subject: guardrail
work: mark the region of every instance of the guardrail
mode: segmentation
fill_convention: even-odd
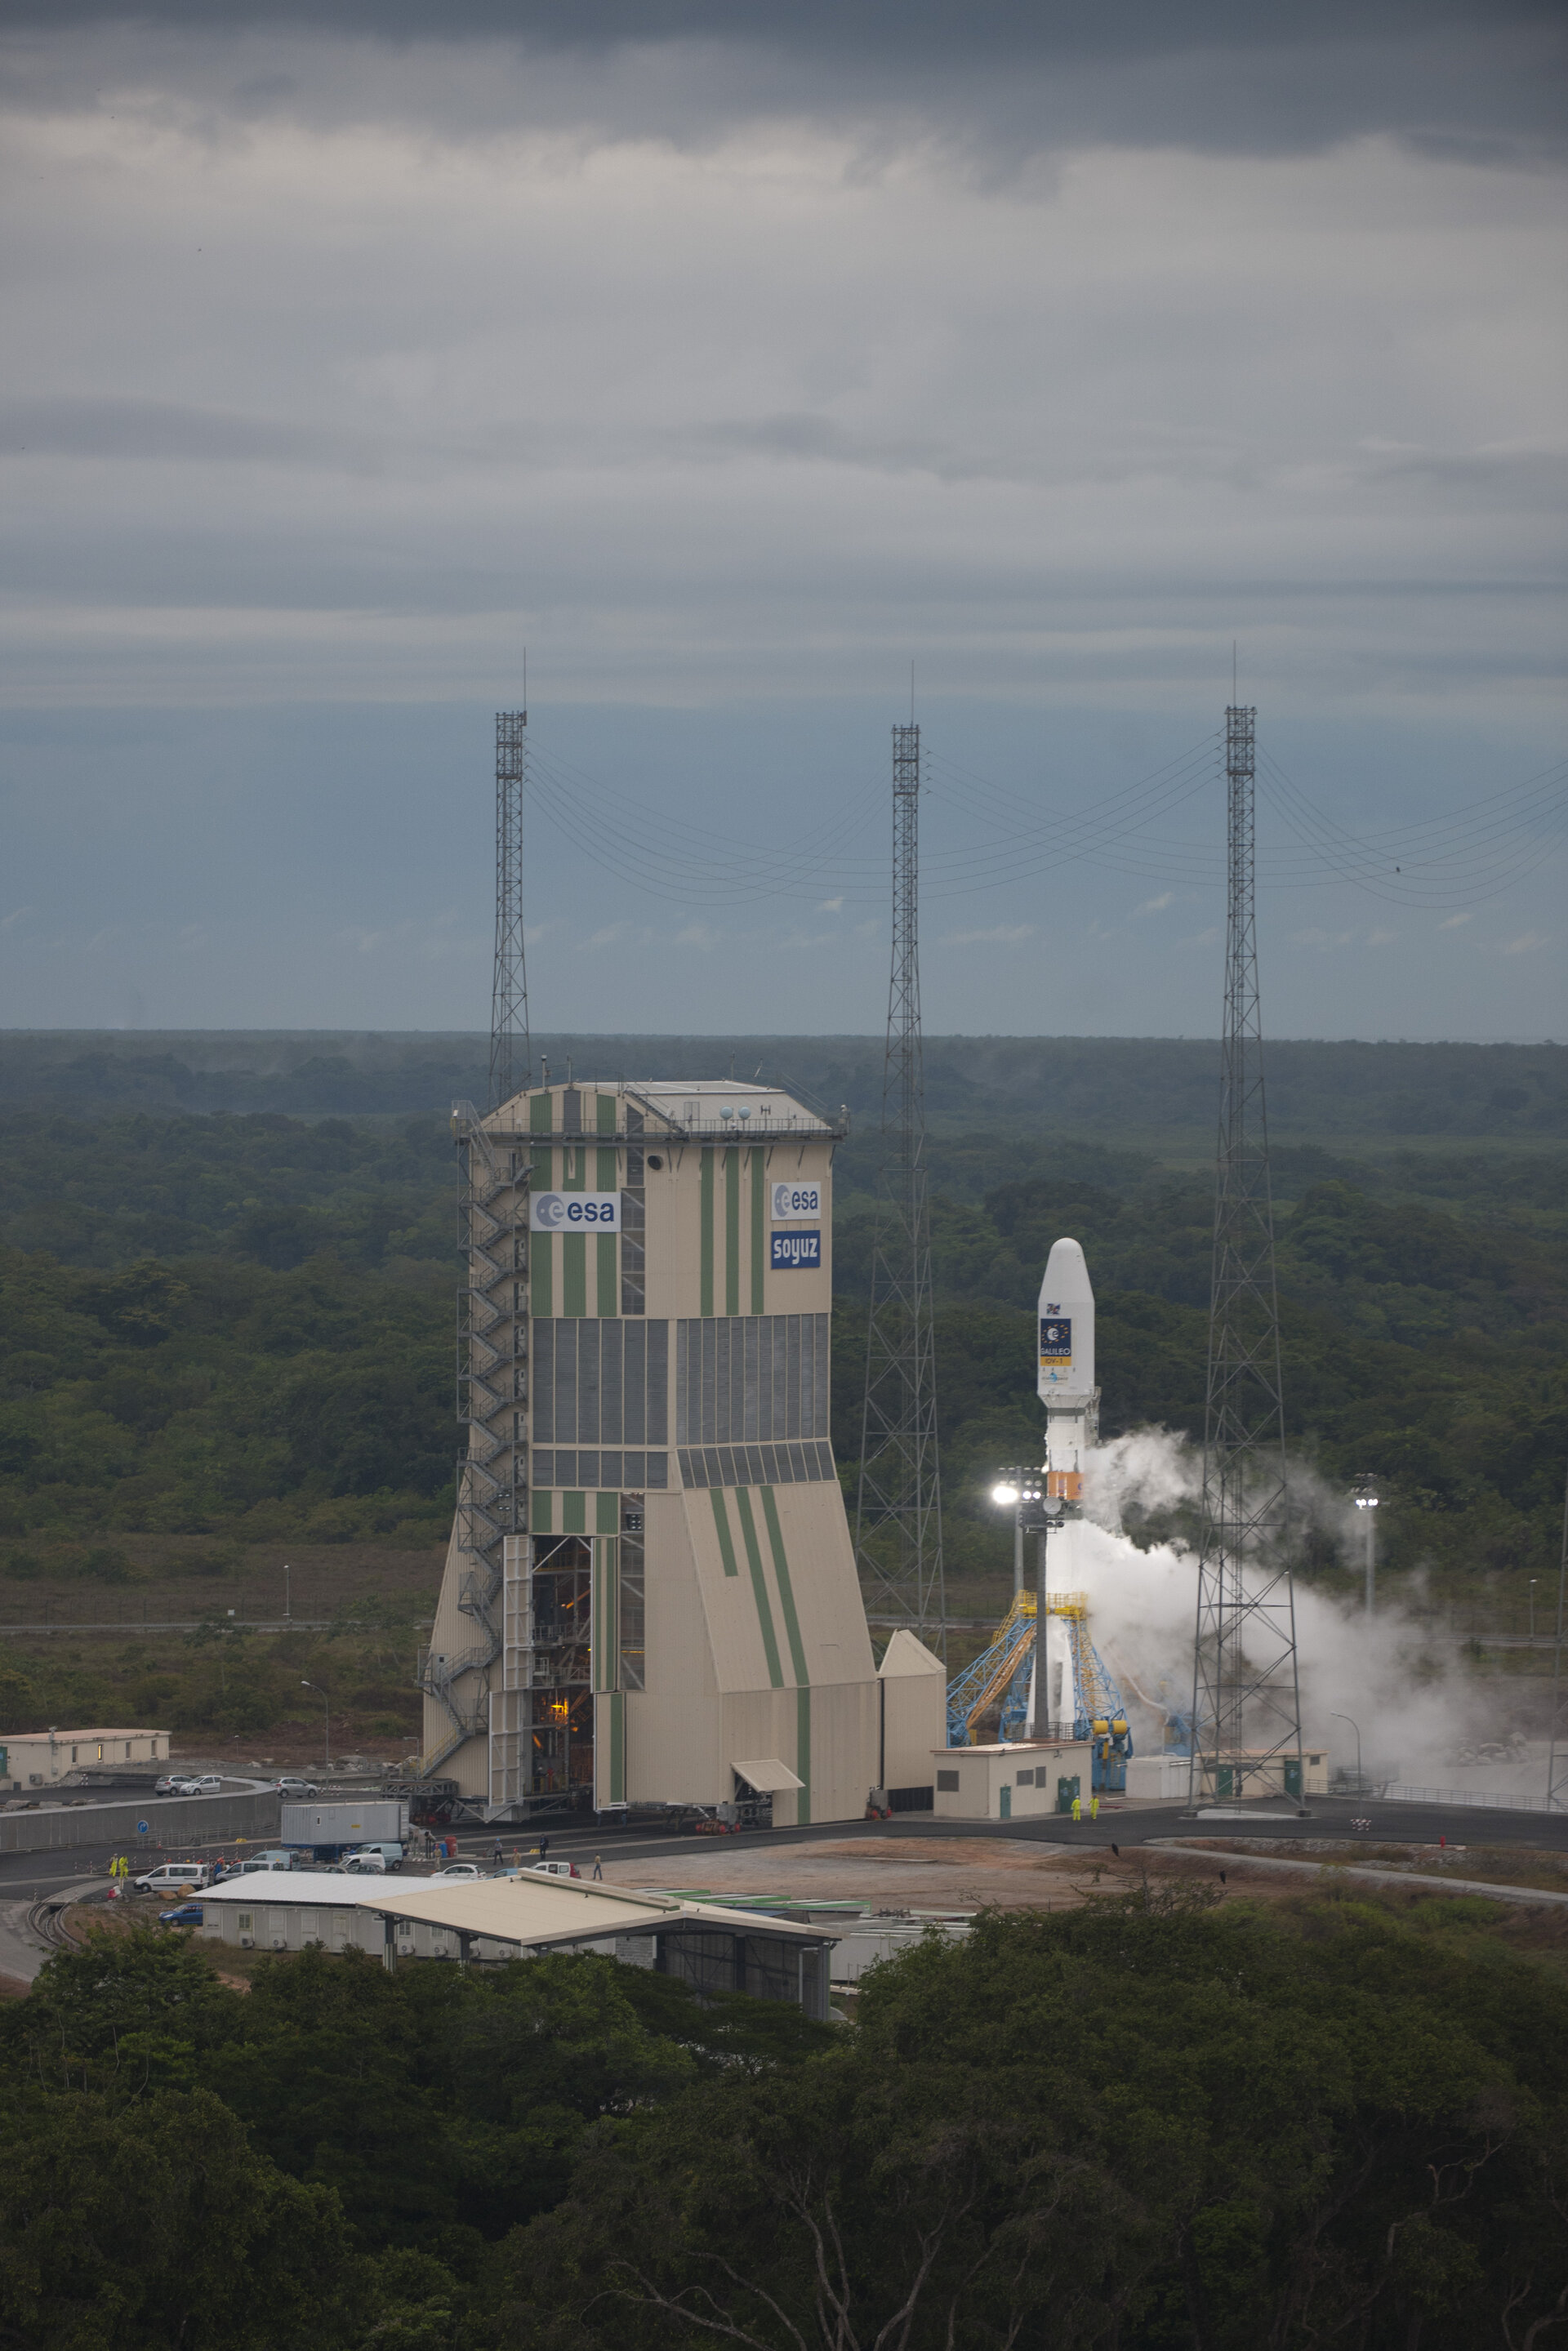
[[[281,1797],[275,1791],[224,1795],[42,1807],[0,1813],[0,1855],[59,1850],[90,1845],[119,1849],[132,1854],[233,1838],[278,1837]],[[140,1834],[139,1823],[147,1823],[147,1834]]]
[[[1415,1802],[1440,1805],[1512,1810],[1545,1813],[1551,1809],[1543,1798],[1532,1798],[1507,1792],[1500,1793],[1428,1788],[1396,1782],[1388,1786],[1385,1792],[1384,1801]]]

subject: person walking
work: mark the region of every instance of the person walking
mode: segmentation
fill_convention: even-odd
[[[500,1874],[504,1861],[504,1852],[501,1839],[497,1836],[494,1841],[493,1853],[493,1869],[495,1874]]]
[[[538,1853],[541,1863],[548,1858],[549,1844],[549,1835],[541,1836],[538,1848]]]
[[[593,1880],[603,1881],[603,1873],[601,1856],[596,1854],[594,1857],[591,1876]]]
[[[1081,1796],[1074,1794],[1071,1804],[1071,1817],[1075,1823],[1081,1823],[1082,1807]]]
[[[1100,1803],[1099,1795],[1096,1793],[1091,1796],[1090,1815],[1092,1822],[1097,1821]]]

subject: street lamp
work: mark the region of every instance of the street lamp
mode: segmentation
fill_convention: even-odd
[[[1357,1748],[1357,1762],[1356,1776],[1358,1795],[1365,1792],[1362,1761],[1361,1736],[1358,1724],[1347,1715],[1336,1710],[1332,1710],[1334,1719],[1343,1719],[1350,1723],[1355,1733]]]
[[[1369,1616],[1375,1613],[1375,1512],[1379,1506],[1379,1497],[1372,1479],[1364,1478],[1359,1482],[1354,1499],[1355,1508],[1365,1514],[1364,1520],[1365,1546],[1364,1560],[1364,1609]]]
[[[1014,1474],[1003,1472],[991,1490],[992,1503],[1000,1509],[1011,1509],[1014,1514],[1014,1600],[1023,1590],[1023,1539],[1020,1485]]]
[[[283,1569],[285,1583],[285,1619],[288,1621],[291,1617],[291,1586],[290,1583],[291,1570],[288,1564],[285,1563]]]
[[[1537,1578],[1532,1576],[1529,1581],[1529,1644],[1533,1646],[1535,1633],[1534,1614],[1535,1604],[1534,1598]]]
[[[324,1698],[324,1768],[329,1771],[329,1698],[323,1688],[302,1677],[300,1686],[313,1690]]]

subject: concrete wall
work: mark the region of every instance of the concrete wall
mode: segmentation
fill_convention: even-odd
[[[150,1861],[196,1844],[239,1839],[277,1841],[281,1799],[276,1792],[69,1806],[0,1813],[0,1854],[47,1851],[89,1846],[147,1856]],[[146,1820],[150,1833],[144,1837],[138,1834],[138,1823]]]

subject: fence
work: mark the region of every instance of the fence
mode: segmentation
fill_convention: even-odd
[[[1385,1799],[1448,1806],[1462,1806],[1543,1813],[1551,1809],[1543,1798],[1532,1798],[1509,1792],[1485,1792],[1423,1787],[1396,1782],[1385,1790]]]
[[[96,1846],[130,1852],[154,1852],[234,1838],[277,1838],[281,1799],[276,1791],[225,1795],[47,1807],[35,1811],[14,1811],[0,1814],[0,1855]],[[147,1835],[139,1834],[139,1822],[148,1823]]]

